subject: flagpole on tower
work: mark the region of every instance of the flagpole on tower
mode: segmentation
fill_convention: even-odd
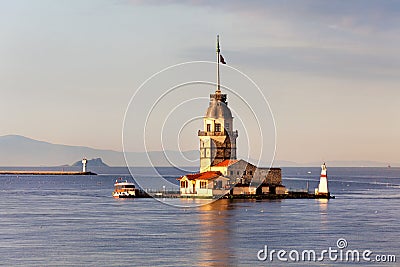
[[[216,51],[217,55],[217,93],[218,93],[222,92],[220,90],[220,65],[219,67],[220,63],[220,50],[219,39],[219,35],[217,35],[217,47]]]

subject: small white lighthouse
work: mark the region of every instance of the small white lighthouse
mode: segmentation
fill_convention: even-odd
[[[318,188],[315,189],[315,194],[318,195],[325,195],[329,196],[330,192],[329,194],[327,175],[327,170],[326,165],[324,162],[322,166],[321,164],[321,171],[320,180]]]
[[[84,158],[82,160],[82,172],[86,172],[87,160],[88,159]]]

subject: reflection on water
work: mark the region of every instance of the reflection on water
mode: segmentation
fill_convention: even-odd
[[[230,205],[230,201],[226,199],[223,199],[207,205],[202,206],[199,208],[200,230],[199,235],[201,236],[201,240],[199,248],[199,255],[198,262],[200,266],[211,266],[232,265],[231,260],[233,256],[230,248],[232,232],[231,231],[234,223],[231,219],[229,214],[227,211]]]
[[[360,178],[358,183],[351,183],[351,191],[346,186],[347,180],[356,179],[349,173],[345,183],[331,183],[336,199],[328,200],[295,199],[275,200],[220,200],[208,205],[201,205],[210,200],[194,199],[166,199],[168,206],[151,199],[113,199],[111,195],[115,176],[100,175],[91,177],[66,177],[26,176],[20,177],[0,176],[0,265],[9,266],[287,266],[282,262],[258,262],[256,253],[266,245],[271,249],[309,249],[322,250],[330,246],[335,247],[337,238],[346,238],[351,249],[365,249],[400,256],[400,224],[400,206],[399,189],[363,182],[368,179]],[[400,174],[390,178],[390,184],[400,184]],[[320,262],[309,262],[298,266],[321,266]],[[379,181],[389,180],[378,173],[373,178]],[[200,205],[194,208],[175,208],[186,204]],[[382,264],[371,263],[367,266],[382,266]],[[331,262],[324,262],[327,267]]]
[[[327,225],[328,221],[328,206],[329,200],[327,199],[316,199],[317,203],[318,203],[320,212],[319,211],[320,217],[321,229],[326,230]]]

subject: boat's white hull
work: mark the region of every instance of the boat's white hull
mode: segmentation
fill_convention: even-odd
[[[112,196],[115,198],[131,198],[136,197],[135,191],[127,191],[125,192],[113,192]]]

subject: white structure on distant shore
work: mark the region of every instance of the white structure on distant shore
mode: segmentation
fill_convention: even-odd
[[[83,158],[82,161],[82,172],[86,172],[87,163],[87,159],[85,158]]]
[[[327,176],[327,170],[326,165],[324,162],[322,166],[321,164],[321,171],[320,180],[318,188],[315,189],[315,194],[318,195],[329,195],[328,183]]]

